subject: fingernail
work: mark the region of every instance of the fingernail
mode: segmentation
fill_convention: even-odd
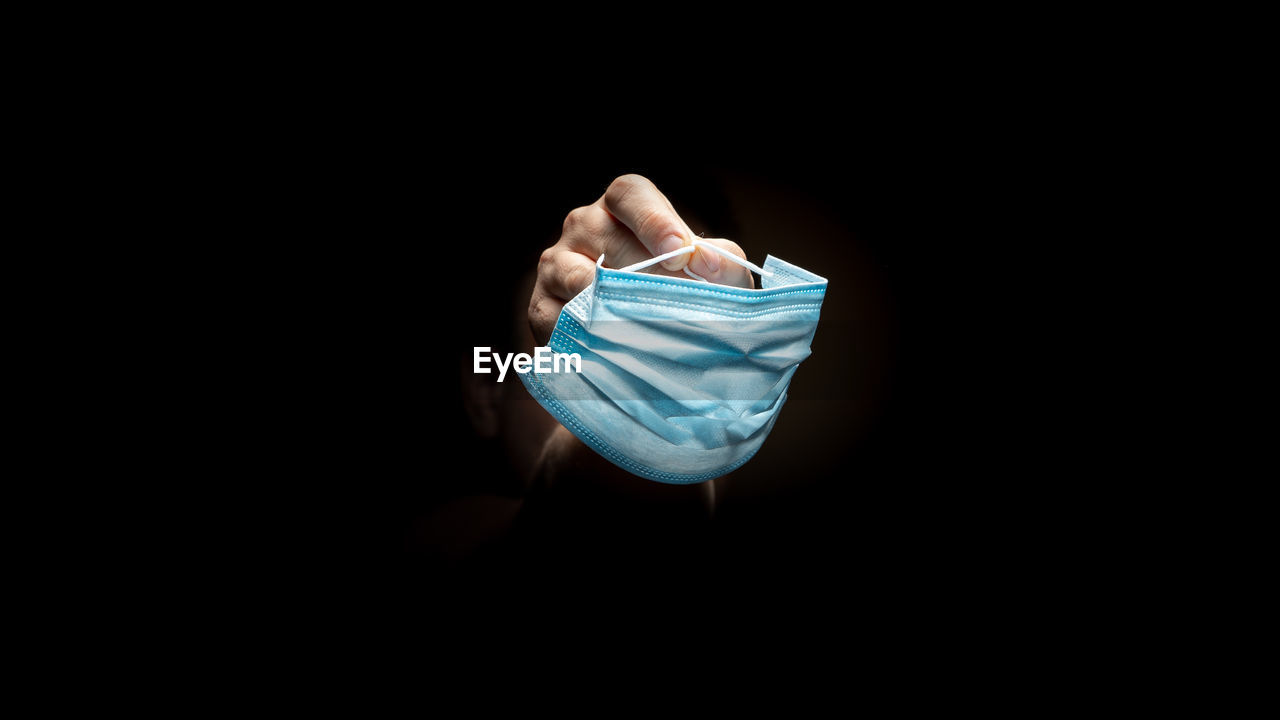
[[[680,236],[672,235],[663,239],[657,246],[657,251],[659,255],[674,251],[679,249],[684,246],[684,241]],[[678,255],[663,262],[662,266],[670,270],[678,270],[684,268],[688,261],[688,255]]]

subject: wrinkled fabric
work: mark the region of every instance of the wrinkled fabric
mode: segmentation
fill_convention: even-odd
[[[791,378],[810,350],[828,280],[769,255],[760,289],[747,289],[597,266],[594,283],[564,306],[548,344],[555,353],[579,353],[582,373],[526,373],[518,376],[541,405],[588,446],[621,468],[652,481],[679,484],[697,483],[726,474],[749,460],[763,444],[785,403]]]

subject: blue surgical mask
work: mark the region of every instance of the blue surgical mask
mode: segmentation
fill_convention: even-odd
[[[700,239],[694,245],[621,269],[607,269],[599,258],[594,283],[564,306],[548,344],[554,353],[575,353],[581,356],[581,372],[527,373],[518,375],[541,405],[588,446],[618,466],[650,480],[678,484],[697,483],[726,474],[748,461],[759,449],[779,416],[792,375],[809,354],[828,280],[771,256],[760,268]],[[761,274],[761,289],[746,289],[639,272],[643,268],[700,246]]]

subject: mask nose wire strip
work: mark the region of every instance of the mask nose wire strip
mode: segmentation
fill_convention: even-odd
[[[630,265],[620,269],[624,271],[637,271],[679,255],[691,253],[698,248],[706,248],[737,264],[762,276],[772,276],[772,273],[728,251],[702,239],[694,239],[692,244],[647,260]],[[705,281],[705,279],[691,271],[686,267],[684,271],[692,277]],[[598,258],[597,265],[602,267],[603,259],[603,254]]]

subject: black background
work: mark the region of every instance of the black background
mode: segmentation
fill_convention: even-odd
[[[674,141],[622,132],[543,132],[534,125],[492,116],[467,124],[420,125],[421,116],[387,112],[342,128],[285,125],[255,138],[267,150],[254,173],[229,192],[240,219],[262,213],[252,235],[232,243],[247,260],[229,300],[246,320],[236,328],[235,368],[256,399],[237,430],[254,452],[228,480],[263,539],[255,553],[270,580],[302,583],[313,600],[380,609],[443,629],[458,617],[521,618],[547,611],[606,615],[617,608],[716,608],[805,619],[818,607],[849,617],[846,604],[931,613],[943,597],[949,613],[970,593],[1043,581],[1037,573],[1059,544],[1045,530],[1059,520],[1065,458],[1038,450],[1050,430],[1029,409],[1053,396],[1030,360],[1044,349],[1034,338],[1044,316],[1024,297],[1044,254],[1027,244],[1052,242],[1055,229],[1037,210],[1041,200],[1003,130],[940,113],[941,107],[896,114],[850,110],[806,121],[725,128],[703,125]],[[825,442],[821,453],[789,458],[785,448],[753,461],[771,474],[762,491],[728,501],[706,535],[640,563],[645,547],[593,548],[590,555],[552,566],[442,567],[405,552],[404,534],[414,518],[461,491],[482,463],[459,408],[457,352],[470,350],[471,314],[505,307],[511,278],[554,241],[565,213],[598,197],[613,175],[636,171],[658,181],[685,173],[746,178],[756,187],[818,208],[841,229],[838,246],[811,239],[798,257],[772,238],[752,237],[744,245],[753,261],[770,252],[834,279],[850,265],[872,290],[847,293],[833,282],[828,301],[858,306],[858,329],[823,321],[815,341],[815,356],[852,335],[875,339],[877,394],[872,406],[803,419],[791,404],[779,422],[852,427],[846,442]],[[803,367],[792,392],[823,393],[818,377],[806,387]]]

